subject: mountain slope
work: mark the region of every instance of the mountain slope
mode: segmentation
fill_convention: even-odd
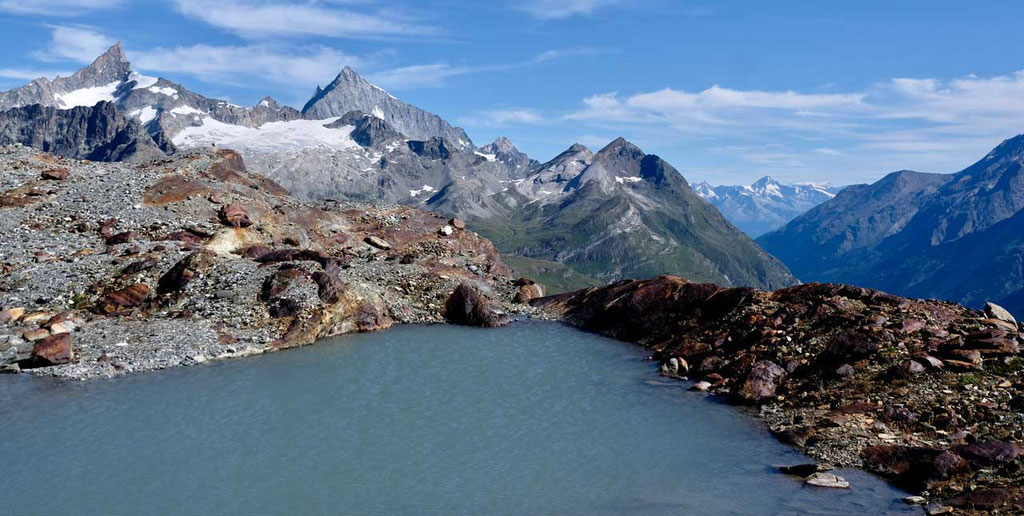
[[[20,144],[66,157],[96,161],[138,161],[161,157],[166,153],[174,151],[174,147],[164,140],[162,149],[136,120],[124,117],[110,102],[101,102],[92,107],[80,106],[65,110],[35,104],[25,107],[13,108],[0,112],[0,145]]]
[[[620,137],[595,154],[580,145],[575,145],[495,197],[510,213],[508,220],[470,220],[479,231],[490,237],[503,252],[563,263],[586,275],[606,281],[626,277],[641,277],[664,273],[677,274],[699,281],[773,288],[790,285],[796,282],[787,269],[726,220],[713,206],[693,192],[681,174],[659,157],[647,154]]]
[[[1024,314],[1024,300],[1019,293],[1024,287],[1024,139],[1024,134],[1005,141],[977,163],[956,174],[924,174],[904,171],[893,173],[872,185],[853,186],[779,230],[758,239],[765,248],[775,253],[803,280],[851,282],[903,295],[949,299],[977,307],[989,300],[1004,300],[1015,313]]]
[[[783,184],[767,176],[748,186],[713,186],[704,181],[694,187],[695,192],[716,206],[728,220],[753,238],[781,227],[791,220],[817,205],[834,197],[839,188],[809,184]]]

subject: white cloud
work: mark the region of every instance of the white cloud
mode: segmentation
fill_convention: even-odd
[[[246,37],[287,36],[315,36],[357,38],[395,36],[426,35],[434,33],[434,29],[399,17],[392,11],[364,12],[334,8],[319,2],[278,0],[274,1],[258,0],[175,0],[176,8],[183,14]]]
[[[251,80],[272,82],[297,88],[308,88],[331,80],[335,74],[347,65],[357,67],[363,64],[363,60],[330,47],[318,46],[245,45],[239,46],[217,46],[200,44],[191,46],[183,46],[136,51],[129,51],[129,57],[135,67],[141,70],[162,73],[179,73],[193,76],[205,81],[239,85]]]
[[[82,14],[88,11],[107,9],[118,7],[122,4],[122,0],[0,0],[0,10],[16,14],[26,14],[60,16],[73,16]]]
[[[471,126],[502,127],[512,125],[535,125],[545,123],[544,117],[532,109],[501,109],[499,110],[490,110],[482,111],[472,115],[460,118],[459,123]]]
[[[65,59],[81,63],[89,63],[108,50],[116,41],[103,35],[88,27],[72,26],[52,26],[51,40],[45,50],[33,53],[33,56],[41,60],[50,61]]]
[[[413,65],[376,72],[368,76],[369,80],[386,89],[395,90],[402,90],[425,87],[442,87],[445,78],[471,73],[477,70],[466,67],[454,67],[444,63],[437,64]]]
[[[620,0],[527,0],[522,2],[519,8],[537,18],[544,20],[567,18],[576,15],[588,14],[602,7],[620,3]]]

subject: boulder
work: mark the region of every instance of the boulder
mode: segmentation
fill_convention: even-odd
[[[448,221],[448,224],[456,230],[465,230],[466,226],[465,222],[457,218],[453,218]]]
[[[28,368],[43,367],[69,363],[73,357],[72,338],[69,333],[59,333],[45,338],[39,341],[33,346],[30,358],[19,365],[23,368]]]
[[[29,342],[36,342],[48,337],[51,333],[49,330],[40,328],[41,329],[33,329],[27,330],[22,334],[22,338]]]
[[[739,387],[735,393],[739,399],[746,402],[755,403],[774,396],[777,388],[785,376],[785,372],[781,367],[770,361],[760,361],[754,363],[747,378]]]
[[[660,372],[662,375],[676,377],[685,376],[689,370],[689,365],[683,358],[675,357],[670,358],[661,365]]]
[[[536,283],[531,283],[531,284],[519,286],[517,292],[512,301],[519,303],[527,303],[533,299],[544,297],[545,293],[543,286]]]
[[[938,448],[897,445],[877,445],[864,448],[861,453],[861,458],[866,469],[914,490],[924,490],[936,482],[945,481],[967,472],[969,468],[968,463],[957,454]]]
[[[1004,308],[994,303],[989,302],[984,306],[984,311],[987,317],[1009,323],[1016,326],[1017,322],[1013,316]]]
[[[99,313],[112,314],[128,309],[139,307],[149,300],[152,295],[152,291],[148,284],[142,283],[137,283],[127,287],[107,293],[101,300],[97,307]]]
[[[369,235],[363,240],[368,244],[379,249],[384,250],[388,250],[392,249],[392,245],[385,240],[379,237],[373,235]]]
[[[849,482],[837,475],[823,472],[818,472],[809,476],[805,482],[806,484],[821,487],[835,488],[848,489],[850,486]]]
[[[444,316],[451,323],[468,326],[496,327],[501,326],[504,322],[503,318],[497,314],[485,296],[472,286],[466,283],[462,283],[454,290],[445,303]]]
[[[454,232],[455,231],[452,225],[445,225],[438,230],[438,234],[442,236],[451,236]]]
[[[242,228],[251,226],[252,224],[247,208],[240,204],[236,203],[222,205],[219,211],[219,217],[222,223],[231,227]]]
[[[42,179],[47,180],[66,180],[70,175],[70,171],[65,168],[53,168],[51,169],[44,170],[41,174]]]
[[[711,383],[704,381],[700,381],[693,384],[690,389],[695,391],[704,392],[708,391],[711,387]]]
[[[15,308],[10,308],[0,311],[0,324],[4,324],[9,323],[16,322],[24,316],[25,312],[25,307],[13,307]]]

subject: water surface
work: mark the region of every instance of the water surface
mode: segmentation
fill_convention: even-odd
[[[105,381],[70,384],[19,376],[0,377],[0,434],[3,444],[0,512],[15,514],[389,514],[678,514],[869,513],[911,511],[897,500],[906,495],[864,472],[840,471],[854,486],[849,492],[809,487],[774,470],[773,465],[802,463],[808,459],[777,442],[743,411],[686,390],[685,383],[661,381],[641,348],[580,332],[554,323],[522,322],[497,330],[439,326],[405,326],[378,333],[343,337],[300,350]]]

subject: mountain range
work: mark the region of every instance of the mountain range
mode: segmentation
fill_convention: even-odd
[[[955,174],[929,174],[904,170],[892,173],[875,183],[848,187],[826,202],[814,208],[777,231],[762,236],[757,241],[787,264],[801,280],[855,283],[906,296],[951,300],[976,307],[993,300],[1016,314],[1024,314],[1024,134],[1003,142],[978,162]]]
[[[202,96],[168,80],[134,73],[119,43],[70,78],[40,79],[0,95],[0,125],[24,117],[24,110],[44,108],[60,113],[91,109],[111,116],[102,124],[136,127],[144,147],[167,153],[180,149],[215,146],[234,149],[244,157],[249,169],[273,179],[295,195],[313,200],[353,200],[378,203],[398,203],[429,209],[466,220],[474,229],[495,241],[503,253],[513,255],[511,262],[559,288],[573,288],[622,278],[674,273],[697,281],[771,289],[793,284],[796,280],[783,264],[764,251],[696,193],[674,167],[620,138],[595,153],[579,144],[543,165],[520,151],[505,137],[478,148],[464,131],[436,115],[399,100],[346,66],[327,87],[318,87],[301,110],[281,105],[269,96],[250,108]],[[48,139],[68,147],[54,123],[34,127],[35,140],[25,138],[23,129],[7,139],[27,144]],[[79,157],[100,156],[67,149],[64,154]],[[109,159],[131,158],[124,152]]]
[[[757,237],[781,227],[793,219],[817,205],[834,197],[841,187],[809,183],[797,184],[783,184],[768,175],[750,185],[728,186],[713,186],[705,181],[693,186],[696,193],[713,204],[731,222],[753,238]]]

